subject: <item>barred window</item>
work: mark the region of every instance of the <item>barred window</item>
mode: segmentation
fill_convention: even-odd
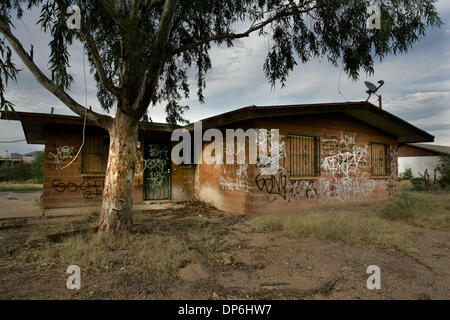
[[[390,158],[388,145],[379,143],[371,143],[371,174],[374,176],[386,176],[390,174]]]
[[[109,136],[91,135],[93,136],[86,136],[82,154],[82,168],[81,173],[99,174],[107,172],[106,171],[109,147]]]
[[[320,138],[318,137],[293,134],[289,134],[290,152],[290,176],[316,176],[320,175]]]

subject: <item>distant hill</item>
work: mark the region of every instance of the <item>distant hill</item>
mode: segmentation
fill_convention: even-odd
[[[22,154],[16,153],[12,153],[10,154],[13,159],[20,159],[22,158]]]
[[[39,150],[35,151],[25,154],[25,156],[35,156],[39,153],[43,151],[44,150]]]
[[[38,150],[39,151],[35,151],[22,155],[24,154],[16,153],[11,153],[11,157],[15,159],[20,159],[24,156],[31,156],[35,157],[39,152],[43,152]]]

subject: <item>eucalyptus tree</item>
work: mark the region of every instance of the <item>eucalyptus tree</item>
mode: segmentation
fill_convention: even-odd
[[[386,55],[405,52],[424,35],[427,27],[440,27],[441,21],[436,10],[434,0],[386,0],[382,1],[352,0],[110,0],[1,0],[0,7],[0,104],[3,110],[12,109],[12,103],[6,99],[5,91],[8,81],[15,80],[19,69],[12,54],[12,49],[42,86],[64,103],[69,109],[108,131],[110,136],[110,142],[99,230],[116,232],[129,230],[132,223],[132,199],[138,128],[141,119],[146,117],[150,106],[159,103],[166,103],[167,120],[172,123],[183,121],[186,108],[178,103],[190,95],[190,74],[195,78],[198,99],[203,102],[207,71],[212,67],[210,50],[213,45],[232,46],[237,40],[244,41],[252,34],[270,38],[270,47],[262,67],[269,83],[273,86],[278,83],[284,84],[289,74],[298,63],[305,63],[316,57],[325,58],[335,65],[341,64],[348,75],[356,80],[361,70],[372,74],[375,59],[383,59]],[[83,42],[91,70],[97,84],[97,97],[102,108],[115,113],[114,117],[92,111],[73,99],[68,92],[73,80],[70,70],[70,56],[67,49],[76,39]],[[50,34],[48,70],[41,70],[33,60],[33,50],[27,50],[14,34],[14,23],[27,16],[27,11],[32,9],[42,12],[37,22],[45,33]],[[367,29],[368,7],[377,3],[381,12],[381,29]],[[81,16],[79,30],[67,26],[71,5],[77,5]]]

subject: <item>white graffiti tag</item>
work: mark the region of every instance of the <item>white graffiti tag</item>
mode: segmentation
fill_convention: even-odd
[[[248,181],[238,178],[223,177],[219,177],[219,184],[222,190],[231,191],[240,191],[244,192],[251,193],[251,192],[253,188],[249,183]]]
[[[352,174],[356,174],[357,170],[361,168],[359,167],[366,164],[365,158],[368,152],[367,150],[367,146],[364,148],[357,146],[353,146],[351,152],[347,151],[338,153],[334,155],[326,157],[324,159],[321,166],[323,170],[331,173],[332,178],[340,177],[341,178],[348,178]]]

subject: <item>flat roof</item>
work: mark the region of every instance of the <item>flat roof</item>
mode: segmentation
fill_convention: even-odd
[[[290,117],[300,115],[343,113],[381,130],[397,137],[399,143],[428,142],[434,142],[434,136],[424,131],[402,119],[366,101],[358,102],[345,102],[313,104],[262,106],[250,106],[238,109],[201,120],[203,129],[216,128],[248,120],[256,119],[269,118]],[[16,112],[16,115],[9,113],[9,119],[21,121],[27,142],[31,144],[45,144],[44,129],[45,125],[50,124],[66,124],[83,125],[84,117],[76,116],[23,112]],[[151,123],[146,127],[145,131],[160,131],[169,132],[173,129],[166,123]],[[183,128],[193,130],[193,124],[191,123]],[[6,119],[4,112],[2,112],[1,119]],[[95,126],[95,124],[87,122],[87,125]]]
[[[407,143],[406,146],[408,146],[421,149],[428,151],[432,151],[437,153],[446,155],[450,155],[450,146],[435,145],[418,143]]]

